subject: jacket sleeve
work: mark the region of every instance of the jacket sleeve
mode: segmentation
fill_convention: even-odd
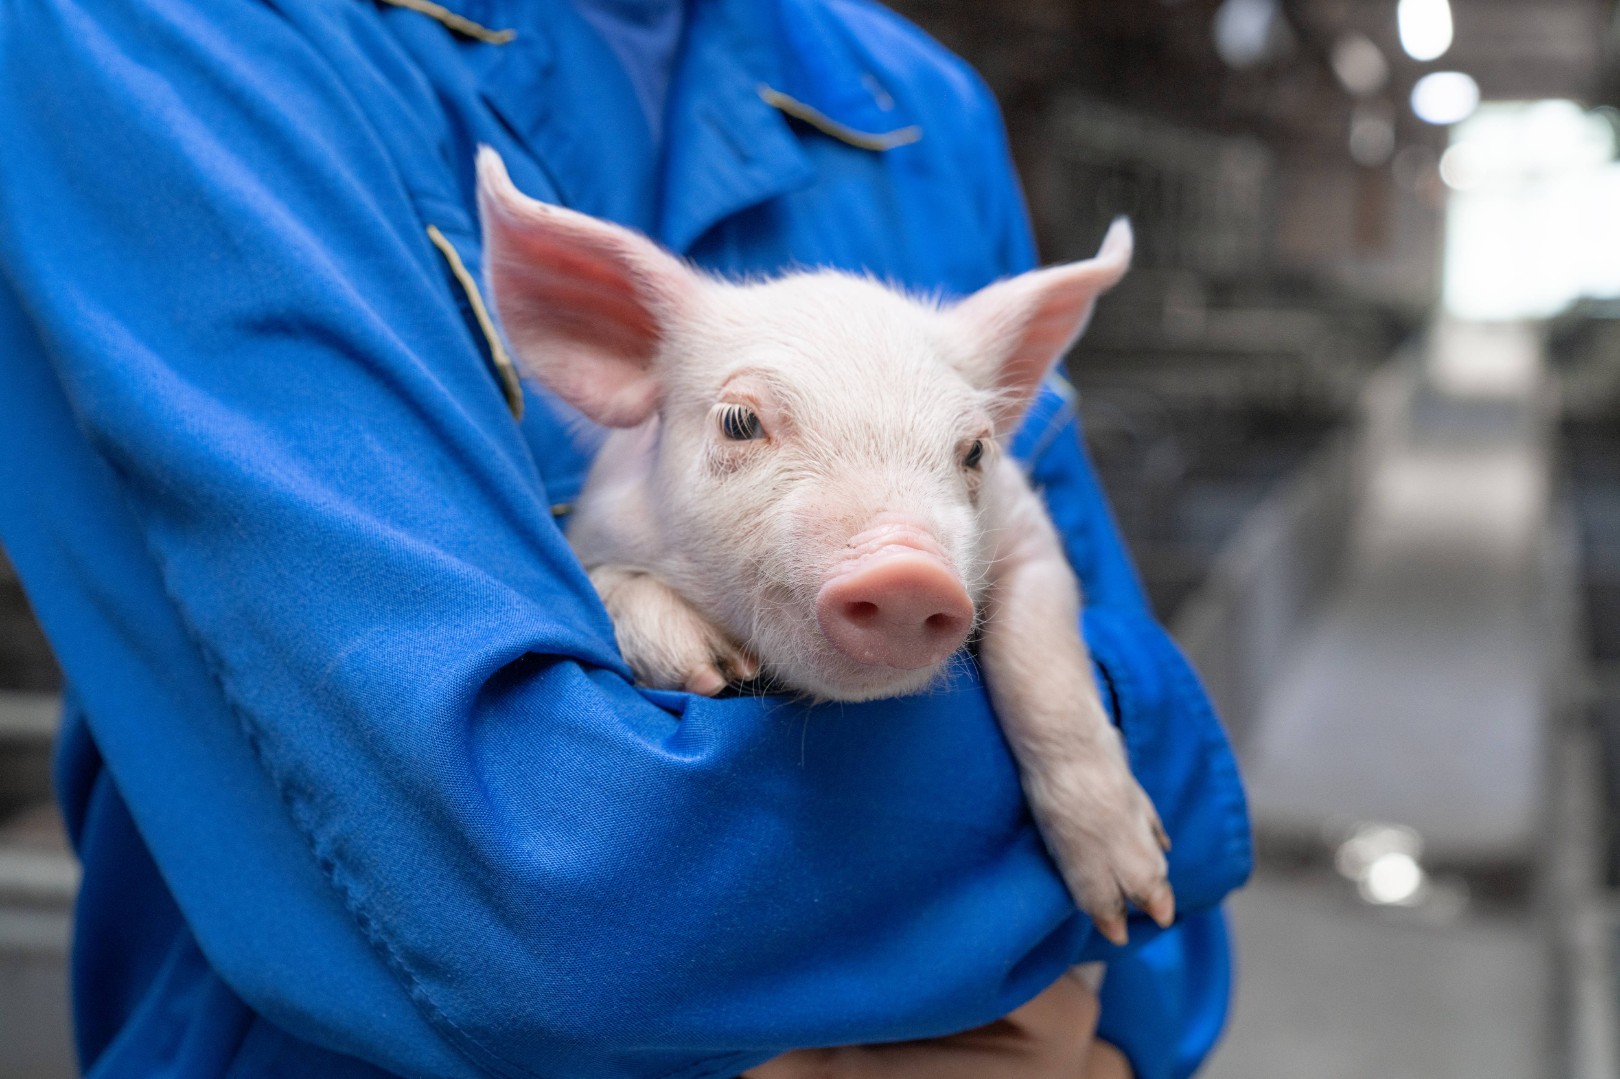
[[[62,2],[0,5],[0,324],[25,326],[31,344],[0,360],[47,405],[18,422],[92,462],[79,469],[7,447],[6,481],[76,484],[75,497],[46,504],[75,546],[58,553],[85,599],[78,623],[41,609],[110,770],[207,960],[250,1006],[293,1034],[412,1076],[691,1077],[732,1075],[787,1048],[928,1036],[983,1024],[1026,1001],[1093,945],[1041,851],[983,693],[971,670],[922,698],[819,710],[781,699],[708,700],[638,691],[628,681],[604,614],[550,516],[545,492],[398,172],[341,79],[269,5],[172,0],[83,6]],[[1213,754],[1193,747],[1211,736],[1176,680],[1173,652],[1139,612],[1100,610],[1098,650],[1117,682],[1135,748],[1175,763],[1146,766],[1176,838],[1183,901],[1211,903],[1236,875],[1196,822]],[[122,621],[117,596],[151,579],[150,623]]]
[[[1193,1073],[1214,1046],[1224,1023],[1230,995],[1231,956],[1221,898],[1246,880],[1253,860],[1246,804],[1231,748],[1195,673],[1154,617],[1084,447],[1074,388],[1056,377],[1043,389],[1015,443],[1014,452],[1029,461],[1031,479],[1042,492],[1084,588],[1084,634],[1138,778],[1155,803],[1173,840],[1169,866],[1180,913],[1176,926],[1162,933],[1141,919],[1132,920],[1132,951],[1111,958],[1102,990],[1098,1035],[1127,1054],[1138,1079],[1180,1079]],[[991,175],[989,209],[1005,275],[1021,272],[1036,264],[1035,250],[1024,204],[1006,149],[1003,128],[987,89],[980,89],[988,141],[998,148],[990,160],[1007,163]]]

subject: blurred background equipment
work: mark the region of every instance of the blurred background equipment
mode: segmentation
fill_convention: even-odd
[[[50,754],[59,714],[60,676],[47,644],[31,616],[20,585],[0,555],[0,1077],[7,1079],[51,1079],[74,1075],[67,1004],[67,966],[71,906],[80,874],[68,848],[51,798]]]
[[[1136,269],[1107,301],[1069,364],[1093,453],[1156,607],[1200,668],[1233,734],[1251,786],[1260,858],[1255,882],[1232,902],[1240,978],[1230,1034],[1206,1073],[1219,1079],[1604,1078],[1620,1074],[1615,954],[1620,868],[1620,97],[1620,25],[1613,0],[896,0],[894,5],[980,69],[1000,98],[1046,260],[1088,256],[1114,214],[1131,214],[1139,236]],[[71,1076],[66,1000],[67,917],[78,876],[48,797],[48,756],[61,682],[14,579],[0,570],[0,1079]]]
[[[1137,2],[902,0],[896,5],[979,68],[1002,99],[1045,258],[1083,257],[1115,213],[1131,214],[1140,238],[1138,263],[1069,361],[1092,451],[1157,607],[1201,670],[1239,747],[1253,802],[1260,860],[1254,883],[1232,903],[1240,979],[1229,1036],[1207,1071],[1218,1079],[1616,1075],[1615,889],[1620,872],[1620,299],[1620,166],[1615,163],[1620,34],[1613,0],[1144,0]]]

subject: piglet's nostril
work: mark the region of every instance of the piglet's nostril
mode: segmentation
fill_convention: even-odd
[[[937,634],[953,633],[961,631],[963,619],[959,616],[941,612],[929,616],[924,623],[929,630]]]
[[[858,601],[847,604],[844,610],[844,616],[850,621],[858,624],[871,623],[880,617],[881,610],[877,604],[869,601]]]

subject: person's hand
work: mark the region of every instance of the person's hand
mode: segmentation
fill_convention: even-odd
[[[1083,1075],[1084,1079],[1133,1079],[1133,1073],[1129,1062],[1122,1052],[1107,1042],[1095,1041]]]
[[[1132,1079],[1129,1064],[1116,1049],[1093,1038],[1099,1009],[1096,995],[1075,977],[1066,975],[1032,1001],[996,1022],[952,1036],[920,1041],[793,1051],[746,1072],[742,1079]]]

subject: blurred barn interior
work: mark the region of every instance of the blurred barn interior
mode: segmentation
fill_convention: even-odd
[[[978,67],[1001,97],[1045,258],[1083,257],[1115,213],[1131,214],[1143,239],[1138,264],[1069,361],[1092,450],[1157,607],[1202,671],[1241,752],[1252,800],[1261,862],[1254,883],[1233,902],[1239,984],[1229,1036],[1207,1071],[1218,1078],[1616,1075],[1614,948],[1620,705],[1620,305],[1620,249],[1612,241],[1620,32],[1609,0],[1141,0],[1135,3],[906,1],[898,6]]]
[[[1021,0],[902,0],[894,5],[976,66],[999,95],[1046,260],[1087,256],[1117,213],[1137,224],[1137,268],[1104,305],[1069,365],[1093,453],[1155,605],[1201,670],[1239,747],[1253,796],[1260,863],[1254,883],[1233,902],[1240,979],[1229,1037],[1207,1072],[1221,1079],[1536,1076],[1599,1079],[1620,1073],[1614,965],[1620,862],[1620,290],[1620,226],[1601,212],[1620,138],[1620,30],[1612,0]],[[69,1076],[64,970],[75,869],[49,804],[48,757],[60,681],[17,583],[0,572],[0,1079]]]

